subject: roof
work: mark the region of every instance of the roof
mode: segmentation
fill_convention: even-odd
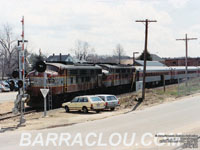
[[[75,65],[77,64],[73,65],[67,65],[60,63],[47,63],[47,65],[52,65],[62,69],[101,69],[101,67],[97,65],[81,65],[79,64]]]
[[[150,54],[152,58],[153,61],[164,61],[164,59],[162,59],[162,58],[155,54]]]
[[[49,62],[74,62],[73,58],[69,55],[71,54],[65,55],[60,55],[62,54],[58,55],[54,55],[54,54],[50,56],[49,56],[46,61]]]
[[[119,69],[125,68],[125,69],[129,68],[133,68],[133,66],[127,65],[119,65],[121,64],[117,65],[105,64],[99,64],[99,66],[106,67],[106,68]]]
[[[167,66],[158,61],[146,61],[146,65],[149,66]],[[144,61],[142,60],[135,60],[135,65],[138,66],[143,66],[144,65]]]
[[[97,94],[94,96],[114,96],[116,95],[106,94]]]
[[[147,66],[146,69],[147,73],[149,71],[162,71],[171,70],[171,68],[166,66]],[[135,66],[136,70],[141,71],[143,71],[143,66]]]
[[[187,68],[184,66],[171,66],[169,67],[175,70],[185,70]],[[188,66],[188,70],[195,70],[200,69],[199,67],[193,66]]]

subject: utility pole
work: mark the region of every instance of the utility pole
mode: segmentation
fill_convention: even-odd
[[[144,55],[144,59],[143,74],[143,80],[142,95],[142,100],[146,99],[145,98],[145,88],[146,82],[145,84],[146,70],[146,59],[147,51],[148,37],[148,24],[151,22],[158,22],[155,20],[151,20],[145,19],[147,20],[136,20],[136,22],[140,22],[145,23],[145,40]]]
[[[186,88],[188,85],[188,41],[191,40],[197,40],[197,38],[189,38],[188,39],[187,34],[185,34],[185,39],[176,39],[178,42],[178,40],[182,40],[185,41],[186,51],[185,64],[185,69],[186,83]]]
[[[138,54],[140,52],[133,52],[133,66],[135,63],[135,54]]]

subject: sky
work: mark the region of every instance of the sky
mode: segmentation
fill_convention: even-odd
[[[144,24],[135,22],[137,20],[145,20],[143,19],[157,20],[157,23],[149,23],[148,46],[148,51],[163,57],[178,57],[185,56],[185,45],[184,41],[176,41],[177,38],[185,38],[185,34],[187,33],[189,38],[199,38],[199,40],[189,41],[189,57],[200,57],[200,1],[198,0],[6,0],[1,0],[0,11],[0,29],[4,24],[9,24],[12,28],[15,35],[20,39],[21,31],[21,21],[23,15],[25,19],[25,39],[29,41],[27,45],[27,49],[38,54],[40,48],[43,53],[48,55],[61,53],[64,54],[73,54],[72,50],[78,40],[88,42],[90,46],[95,49],[94,53],[101,55],[112,55],[117,44],[121,44],[127,56],[132,56],[132,52],[142,52],[144,49],[144,36],[145,28]]]

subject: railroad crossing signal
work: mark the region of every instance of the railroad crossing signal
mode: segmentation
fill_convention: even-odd
[[[35,68],[38,72],[43,73],[41,72],[45,72],[46,68],[46,64],[42,61],[38,61],[36,64],[36,68]]]

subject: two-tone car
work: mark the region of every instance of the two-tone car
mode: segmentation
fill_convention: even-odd
[[[120,104],[120,103],[117,97],[113,95],[95,95],[101,98],[105,103],[105,109],[110,109],[111,111],[115,110],[116,107],[121,105]]]
[[[96,111],[98,113],[105,108],[105,103],[102,99],[97,96],[91,95],[88,95],[84,96],[79,96],[75,97],[72,101],[68,102],[62,104],[62,107],[64,107],[67,113],[68,112],[72,110],[83,111],[84,113],[88,113],[88,111]]]

